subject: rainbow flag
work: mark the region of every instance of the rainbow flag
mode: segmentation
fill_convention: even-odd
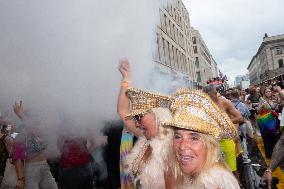
[[[126,156],[131,150],[133,146],[133,135],[129,133],[124,130],[123,130],[121,138],[120,153],[120,177],[121,189],[134,189],[134,186],[131,178],[125,171],[123,165],[125,163],[123,163]]]
[[[269,111],[262,111],[261,113],[260,111],[260,115],[256,118],[256,120],[260,129],[260,131],[262,134],[265,133],[275,133],[277,132],[276,127],[276,121],[271,112]]]

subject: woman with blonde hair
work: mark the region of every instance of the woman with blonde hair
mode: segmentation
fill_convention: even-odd
[[[270,87],[265,87],[263,90],[263,95],[260,99],[259,102],[259,106],[257,107],[258,113],[257,118],[256,116],[256,121],[260,129],[261,136],[263,140],[264,147],[265,153],[266,158],[270,159],[272,155],[272,152],[274,147],[277,142],[277,125],[276,118],[278,118],[278,115],[275,110],[277,105],[273,100],[272,97],[272,92]]]
[[[186,188],[201,189],[236,189],[240,188],[238,182],[224,161],[221,155],[218,140],[225,138],[233,138],[237,136],[237,132],[234,125],[226,114],[221,111],[217,105],[211,101],[210,97],[200,91],[185,89],[181,89],[176,92],[171,106],[171,110],[173,114],[173,121],[161,123],[165,126],[168,126],[172,128],[174,132],[172,139],[172,146],[169,152],[169,167],[174,177],[174,187],[178,189]]]
[[[125,180],[122,179],[121,188],[163,189],[171,186],[168,180],[166,167],[166,159],[171,141],[170,142],[171,129],[162,127],[161,124],[164,121],[170,121],[172,118],[171,113],[168,108],[171,102],[171,97],[169,96],[151,93],[138,89],[130,88],[130,67],[127,60],[123,60],[120,62],[119,69],[123,78],[118,99],[118,113],[125,126],[126,130],[133,133],[138,139],[132,150],[130,152],[125,158],[120,160],[128,175],[133,181],[133,186],[128,185],[126,186]]]

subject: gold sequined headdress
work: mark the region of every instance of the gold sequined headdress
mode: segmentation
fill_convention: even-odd
[[[208,95],[200,91],[184,88],[178,90],[174,95],[172,104],[171,105],[171,110],[173,114],[173,119],[171,122],[167,122],[161,123],[165,126],[169,126],[181,128],[199,132],[207,134],[212,135],[216,138],[220,139],[227,138],[232,138],[236,137],[237,133],[236,129],[234,125],[228,115],[224,112],[212,101]]]
[[[130,99],[131,103],[131,113],[126,116],[126,118],[130,118],[133,116],[143,114],[153,108],[161,107],[165,108],[169,108],[170,106],[172,97],[171,96],[163,95],[156,93],[147,92],[143,90],[134,88],[128,88],[126,92],[127,97]]]

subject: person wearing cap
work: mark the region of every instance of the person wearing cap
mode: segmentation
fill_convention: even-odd
[[[171,102],[171,97],[169,96],[151,93],[138,89],[130,88],[130,67],[127,60],[123,60],[120,62],[119,69],[123,78],[118,99],[118,113],[127,130],[137,136],[138,140],[126,158],[121,160],[127,173],[132,179],[134,184],[134,188],[138,188],[147,189],[151,188],[156,189],[161,189],[168,188],[171,182],[167,180],[166,163],[167,152],[170,141],[171,129],[160,126],[162,121],[171,120],[172,116],[168,108]]]
[[[165,127],[169,127],[173,129],[174,133],[172,137],[172,143],[173,145],[169,151],[169,169],[174,177],[174,182],[175,188],[181,189],[185,188],[202,189],[236,189],[240,188],[238,182],[223,160],[220,151],[219,140],[225,138],[234,138],[237,134],[237,130],[229,117],[204,93],[200,91],[187,89],[180,89],[175,94],[170,108],[173,114],[173,118],[172,121],[162,123]]]

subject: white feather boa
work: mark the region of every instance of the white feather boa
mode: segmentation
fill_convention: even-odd
[[[183,189],[187,188],[196,189],[240,189],[240,187],[236,179],[232,173],[228,170],[218,165],[217,165],[207,170],[200,174],[196,180],[191,183],[189,182],[184,184]]]
[[[167,138],[161,139],[155,138],[150,141],[149,140],[150,145],[152,148],[152,153],[148,161],[146,161],[144,165],[142,167],[141,174],[135,177],[134,182],[135,184],[138,180],[139,181],[142,189],[164,189],[165,187],[164,170],[165,172],[165,158],[167,154],[168,146],[170,141],[167,136]],[[126,156],[125,162],[125,166],[128,173],[130,173],[132,168],[132,163],[139,154],[139,153],[143,147],[143,145],[148,140],[144,137],[140,137],[135,145],[131,151],[131,153]]]

